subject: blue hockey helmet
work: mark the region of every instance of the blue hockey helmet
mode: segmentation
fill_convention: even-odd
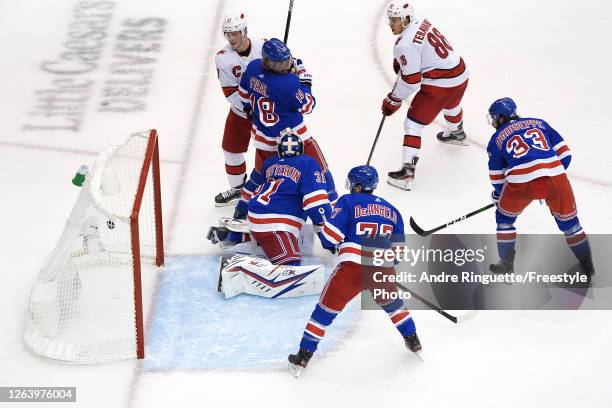
[[[508,97],[504,97],[493,102],[489,109],[489,123],[496,128],[502,124],[499,119],[501,115],[508,120],[517,117],[517,106],[513,99]]]
[[[290,50],[285,43],[280,40],[276,38],[272,38],[266,41],[265,41],[262,47],[262,54],[263,58],[267,59],[273,62],[282,62],[287,60],[291,58],[291,54]]]
[[[272,39],[265,41],[262,47],[262,65],[264,68],[280,74],[287,73],[289,72],[293,63],[292,55],[287,45],[280,40],[273,37]]]
[[[360,185],[364,192],[371,192],[376,189],[379,179],[377,171],[373,166],[367,165],[362,165],[353,168],[349,171],[346,182],[346,189],[353,191],[357,185]]]
[[[298,156],[303,154],[304,149],[304,145],[302,141],[299,136],[290,132],[281,135],[277,142],[277,150],[278,156],[282,158],[289,157]]]

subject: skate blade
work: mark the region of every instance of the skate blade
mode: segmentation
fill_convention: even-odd
[[[413,355],[422,362],[424,362],[424,360],[421,354],[422,353],[422,349],[416,352],[412,352]]]
[[[442,141],[438,139],[438,140],[441,144],[448,145],[467,146],[469,146],[469,144],[467,141],[467,137],[466,139],[459,141],[456,140]]]
[[[219,208],[224,207],[233,206],[238,202],[240,198],[236,198],[224,203],[215,202],[214,208],[215,207]]]
[[[292,374],[295,378],[299,378],[304,368],[300,366],[295,365],[291,363],[288,363],[289,368]]]
[[[388,184],[397,188],[408,191],[411,191],[413,180],[414,179],[408,180],[399,180],[388,178],[387,181]]]

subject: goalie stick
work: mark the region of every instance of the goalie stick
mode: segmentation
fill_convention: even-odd
[[[411,228],[419,235],[424,237],[462,221],[466,219],[489,209],[495,206],[494,202],[460,217],[430,230],[425,230],[418,225],[415,220],[411,216],[409,221]]]

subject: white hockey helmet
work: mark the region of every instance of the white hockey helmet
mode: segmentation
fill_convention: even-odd
[[[224,17],[222,25],[222,31],[224,35],[231,32],[241,32],[245,38],[247,34],[247,21],[244,13],[230,13]]]
[[[411,19],[414,15],[414,8],[409,2],[404,0],[405,1],[395,1],[391,3],[387,9],[387,14],[388,18],[396,17],[401,19],[402,22],[405,21],[406,17],[410,17]]]

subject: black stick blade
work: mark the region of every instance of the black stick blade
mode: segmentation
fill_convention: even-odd
[[[414,232],[421,236],[426,236],[428,235],[427,231],[423,230],[420,226],[417,225],[413,218],[414,217],[410,217],[409,223]]]

